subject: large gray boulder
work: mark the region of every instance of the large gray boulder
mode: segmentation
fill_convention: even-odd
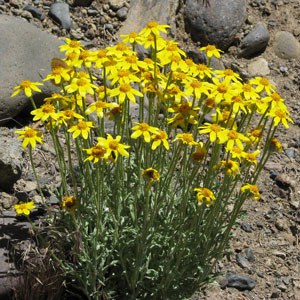
[[[16,116],[29,103],[29,99],[21,93],[15,97],[11,98],[13,91],[13,87],[19,85],[21,81],[27,79],[34,82],[37,81],[41,82],[46,75],[51,72],[50,64],[53,57],[60,57],[63,55],[59,53],[59,47],[63,42],[59,40],[55,37],[45,32],[24,20],[20,18],[0,14],[0,55],[1,59],[0,66],[0,122],[3,120],[2,123],[9,118]],[[38,101],[53,92],[54,87],[48,80],[42,88],[44,94],[35,94],[34,98]]]
[[[167,1],[163,0],[130,0],[130,8],[128,12],[127,18],[120,29],[118,34],[128,34],[132,32],[138,32],[145,27],[148,22],[152,21],[156,21],[160,24],[169,24],[171,27],[171,31],[175,29],[175,18],[179,3],[179,0],[171,0]]]
[[[225,50],[231,45],[244,22],[246,18],[246,0],[211,0],[207,3],[204,1],[186,0],[184,16],[185,14],[185,19],[186,31],[191,34],[191,38],[195,41],[200,41],[203,45],[210,44],[214,44],[219,48]]]

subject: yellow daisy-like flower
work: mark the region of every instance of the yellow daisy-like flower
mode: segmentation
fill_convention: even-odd
[[[170,27],[169,25],[160,25],[155,21],[151,21],[149,22],[148,22],[145,28],[141,30],[142,31],[138,34],[141,36],[148,37],[149,35],[160,36],[160,32],[168,33],[167,32],[167,28],[171,28]]]
[[[14,131],[18,134],[19,134],[18,139],[23,139],[22,146],[24,148],[26,148],[29,144],[33,149],[36,147],[36,143],[43,143],[42,138],[43,138],[43,134],[32,128],[27,126],[25,126],[24,130],[18,130]]]
[[[277,138],[273,138],[271,141],[271,145],[270,146],[271,150],[277,152],[281,152],[283,151],[283,147],[282,145]]]
[[[180,133],[182,134],[177,134],[174,140],[175,141],[180,141],[184,144],[191,146],[197,145],[197,143],[194,139],[192,134],[190,133]]]
[[[89,135],[90,130],[94,127],[92,121],[82,121],[84,120],[80,121],[76,124],[71,127],[68,131],[69,132],[73,133],[73,137],[74,139],[81,135],[84,139],[87,139]]]
[[[287,128],[289,128],[288,122],[293,123],[294,123],[292,119],[288,116],[289,113],[280,107],[276,106],[278,107],[273,107],[267,115],[273,118],[275,128],[280,123],[281,123]]]
[[[193,161],[194,161],[198,163],[202,161],[205,157],[207,153],[207,149],[206,148],[203,144],[202,142],[199,142],[197,146],[196,151],[192,153],[192,156],[191,154]]]
[[[257,200],[258,200],[262,197],[261,196],[259,192],[259,190],[257,186],[257,185],[246,184],[241,187],[241,191],[242,193],[246,193],[246,192],[250,194],[252,199]]]
[[[131,147],[120,143],[121,139],[121,136],[116,136],[116,138],[114,138],[109,134],[107,134],[107,138],[100,137],[99,136],[97,145],[101,145],[107,149],[107,153],[108,157],[115,161],[117,160],[119,155],[126,156],[124,157],[129,157],[129,153],[125,150]]]
[[[244,153],[244,158],[249,162],[253,164],[257,165],[257,157],[260,153],[260,150],[256,150],[253,152],[248,152]]]
[[[93,84],[91,83],[90,79],[82,76],[82,77],[72,79],[71,84],[67,85],[65,88],[68,93],[71,93],[78,92],[80,96],[85,97],[87,93],[91,94],[92,96],[94,93],[94,89],[98,88]]]
[[[166,150],[169,150],[168,136],[166,132],[162,130],[158,129],[157,133],[156,133],[150,137],[153,142],[151,148],[153,150],[154,150],[162,144]]]
[[[220,58],[223,51],[219,49],[217,49],[215,45],[212,45],[208,44],[207,46],[203,47],[200,48],[200,51],[205,51],[208,58],[212,58],[213,56],[217,58]]]
[[[235,92],[231,85],[227,82],[223,81],[218,81],[220,80],[216,78],[212,78],[212,80],[214,84],[212,87],[210,97],[215,98],[215,101],[217,104],[224,100],[229,103],[231,102],[231,98],[235,95]]]
[[[124,83],[115,88],[116,89],[112,89],[110,96],[113,97],[118,96],[118,100],[121,105],[125,100],[127,97],[131,102],[136,103],[136,101],[135,96],[142,97],[143,97],[143,95],[140,91],[133,89],[129,83]]]
[[[22,90],[27,97],[31,97],[34,90],[36,92],[41,92],[41,91],[38,87],[38,86],[42,86],[43,84],[39,82],[32,82],[28,80],[24,80],[18,85],[12,89],[16,91],[10,96],[12,97],[17,96],[15,95],[19,94]]]
[[[270,82],[267,78],[261,77],[255,77],[249,81],[249,85],[250,84],[257,86],[255,88],[256,92],[260,93],[264,91],[269,95],[274,92],[275,92],[275,85],[271,83]]]
[[[222,160],[220,163],[220,167],[225,169],[226,174],[232,176],[234,176],[240,173],[239,167],[239,163],[235,161],[229,159],[227,160]]]
[[[34,205],[34,201],[29,201],[31,202],[20,202],[19,204],[15,204],[14,207],[15,210],[18,215],[25,214],[25,215],[29,215],[31,211],[32,210],[37,207]]]
[[[86,109],[86,113],[87,115],[92,113],[95,112],[99,118],[103,118],[104,117],[104,113],[106,109],[113,108],[118,106],[118,104],[114,103],[110,103],[99,100],[89,105],[90,106]]]
[[[160,180],[160,176],[159,172],[155,169],[151,168],[148,168],[144,170],[142,175],[143,175],[145,179],[149,182],[149,186],[150,185],[155,181],[159,181]]]
[[[142,44],[142,39],[139,34],[135,32],[130,32],[132,33],[125,35],[123,34],[119,35],[123,38],[122,42],[124,43],[137,44]]]
[[[244,149],[243,143],[241,142],[248,142],[249,140],[249,138],[248,138],[241,133],[237,132],[238,131],[231,129],[233,130],[228,130],[226,131],[226,135],[227,137],[221,140],[220,143],[226,142],[227,140],[227,146],[226,144],[227,149],[231,150],[234,146],[236,146],[242,150]]]
[[[217,124],[213,123],[211,123],[206,122],[203,126],[197,127],[200,129],[199,132],[200,134],[204,134],[208,133],[211,142],[215,142],[216,140],[217,139],[222,141],[227,139],[227,134],[226,129]]]
[[[210,189],[206,188],[194,188],[194,191],[197,192],[196,198],[198,202],[198,206],[199,205],[205,204],[208,207],[214,203],[215,199],[216,199],[214,194]]]
[[[79,204],[79,200],[74,196],[66,196],[62,199],[61,204],[61,206],[63,210],[67,210],[68,211],[72,214],[74,214],[76,208],[78,208]]]
[[[66,38],[65,41],[66,44],[59,47],[61,52],[66,52],[66,56],[67,55],[71,53],[75,53],[75,54],[79,55],[82,50],[83,50],[83,46],[80,41],[70,40],[72,39]]]
[[[106,159],[108,158],[107,151],[107,149],[100,143],[99,143],[91,148],[82,150],[86,151],[87,155],[90,155],[83,161],[90,161],[94,163],[95,164],[101,160]]]
[[[131,135],[131,138],[136,139],[141,136],[143,136],[145,142],[149,143],[151,139],[151,134],[155,134],[158,132],[158,128],[150,126],[149,124],[142,122],[144,123],[139,123],[135,122],[136,126],[132,127],[133,132],[134,131]]]
[[[47,121],[48,119],[57,120],[59,116],[59,115],[56,111],[56,109],[53,104],[47,103],[45,104],[44,104],[39,108],[32,111],[31,112],[32,115],[34,115],[33,121],[41,120],[43,122]]]

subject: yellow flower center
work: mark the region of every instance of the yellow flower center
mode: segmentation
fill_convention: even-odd
[[[180,92],[180,90],[178,86],[173,86],[169,91],[170,94],[175,95],[179,94]]]
[[[193,142],[193,138],[192,134],[184,133],[181,135],[181,139],[185,142],[187,143],[191,143]]]
[[[142,131],[149,131],[150,127],[147,123],[142,123],[140,124],[139,125],[139,130]]]
[[[99,101],[95,102],[95,104],[96,108],[101,109],[101,108],[105,108],[106,104],[107,103],[100,101]]]
[[[133,64],[137,62],[137,59],[135,55],[130,55],[132,56],[128,56],[126,59],[127,62],[131,64]]]
[[[104,148],[101,146],[97,145],[93,147],[92,150],[92,156],[100,158],[102,158],[106,151],[105,148]]]
[[[277,93],[273,93],[271,96],[272,100],[275,102],[280,102],[281,100],[281,96]]]
[[[146,27],[150,29],[154,28],[158,26],[158,23],[155,21],[151,21],[150,23],[149,21]]]
[[[220,132],[221,130],[221,126],[217,124],[211,124],[210,129],[211,131],[216,132]]]
[[[82,51],[80,54],[79,58],[82,60],[86,60],[90,55],[91,54],[87,51]]]
[[[114,140],[112,141],[110,141],[109,144],[109,148],[113,150],[117,150],[119,146],[119,142]]]
[[[24,137],[27,138],[32,138],[36,136],[36,131],[34,129],[30,128],[26,130],[24,134]]]
[[[242,103],[243,101],[242,97],[238,95],[234,96],[233,96],[231,100],[233,101],[231,102],[238,103]]]
[[[129,76],[130,73],[126,70],[122,70],[118,71],[118,77],[120,77],[120,78]]]
[[[88,128],[88,127],[85,121],[81,121],[77,124],[77,128],[80,130],[84,130]]]
[[[99,50],[97,53],[97,57],[100,59],[106,57],[106,51],[104,50]]]
[[[69,208],[73,207],[76,203],[75,197],[73,196],[67,196],[63,199],[64,205],[68,208]]]
[[[135,32],[131,32],[129,35],[130,40],[131,39],[136,39],[134,38],[138,37],[138,34]]]
[[[229,139],[233,139],[234,140],[238,138],[238,133],[235,131],[231,130],[230,132],[229,130],[228,137]]]
[[[44,113],[49,113],[47,114],[51,113],[54,113],[55,111],[54,107],[53,106],[49,104],[45,104],[42,109],[43,114]]]
[[[98,93],[106,92],[105,91],[105,87],[103,86],[99,86],[98,89]]]
[[[190,111],[190,107],[188,103],[182,103],[184,104],[180,105],[179,110],[179,112],[184,113],[188,113]]]
[[[283,110],[279,109],[275,111],[275,115],[281,119],[286,117],[285,112]]]
[[[23,80],[25,81],[22,81],[20,85],[20,89],[24,89],[23,90],[26,88],[30,88],[31,84],[32,83],[28,80]]]
[[[234,74],[233,70],[229,69],[225,69],[227,70],[224,70],[224,75],[226,76],[230,76],[234,75]]]
[[[71,42],[70,40],[69,47],[72,48],[79,48],[80,47],[80,43],[81,42],[72,40]]]
[[[221,83],[220,85],[219,83],[217,90],[218,92],[223,94],[227,92],[228,90],[228,88],[225,84]]]
[[[173,54],[170,58],[172,62],[180,62],[181,60],[182,59],[178,56],[174,55]]]
[[[261,78],[259,81],[260,84],[264,86],[268,86],[270,84],[268,79],[266,78]]]
[[[121,85],[119,89],[120,89],[121,92],[126,93],[130,91],[131,90],[131,86],[129,84],[125,83]]]
[[[198,64],[197,67],[198,70],[201,71],[205,71],[209,68],[205,65],[203,64]]]
[[[243,91],[246,92],[251,92],[252,88],[253,87],[249,84],[244,84],[243,87]]]
[[[212,108],[216,108],[217,107],[214,99],[212,98],[207,98],[205,101],[205,105]]]
[[[88,81],[85,79],[83,78],[81,78],[77,80],[76,85],[79,86],[84,86],[88,84]]]
[[[195,80],[191,83],[191,87],[195,89],[198,88],[199,88],[203,85],[202,84],[200,81],[196,80]]]
[[[213,45],[207,45],[206,47],[206,51],[215,51],[216,49],[217,48]]]
[[[71,61],[72,61],[77,59],[77,54],[75,53],[70,53],[67,55],[67,59]]]
[[[166,48],[166,50],[171,52],[179,50],[178,49],[178,48],[176,44],[170,44],[172,45],[168,45]]]
[[[118,44],[116,47],[116,50],[118,51],[122,51],[120,52],[127,50],[128,48],[126,45],[121,43],[122,44]]]

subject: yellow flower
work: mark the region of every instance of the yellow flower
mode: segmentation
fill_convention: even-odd
[[[41,92],[41,90],[37,87],[43,85],[42,83],[38,82],[32,82],[28,80],[24,80],[18,85],[12,89],[16,91],[10,96],[12,97],[17,96],[15,95],[19,94],[22,90],[27,97],[31,97],[33,91],[37,92]]]
[[[79,121],[79,122],[71,127],[71,128],[67,131],[73,133],[73,137],[74,139],[81,135],[84,139],[87,139],[90,131],[94,126],[92,121]]]
[[[215,70],[214,73],[217,79],[218,78],[223,78],[224,80],[225,81],[230,83],[231,82],[240,82],[242,80],[239,74],[234,72],[234,71],[230,69],[227,69],[223,70]]]
[[[251,145],[255,145],[261,140],[262,134],[262,127],[258,127],[258,128],[251,129],[247,134],[248,139],[249,137],[249,142]]]
[[[129,157],[129,153],[125,150],[131,147],[120,143],[121,139],[121,136],[116,136],[116,138],[114,138],[109,134],[107,134],[107,139],[100,137],[99,136],[97,145],[101,145],[107,149],[107,155],[114,161],[116,161],[118,157],[119,154],[126,157]]]
[[[239,163],[235,161],[229,159],[227,160],[222,160],[220,163],[220,167],[225,169],[226,174],[232,176],[230,175],[235,176],[235,175],[240,173],[239,168]]]
[[[135,75],[130,71],[127,69],[123,69],[120,65],[120,69],[112,70],[110,74],[107,78],[109,80],[111,80],[111,86],[115,85],[117,82],[121,84],[125,83],[129,84],[131,82],[140,82],[141,80]]]
[[[53,83],[57,85],[61,84],[63,81],[67,82],[70,80],[71,76],[70,74],[72,70],[67,64],[67,63],[61,60],[56,59],[53,61],[52,59],[52,71],[50,75],[49,73],[43,81],[52,80],[52,84]]]
[[[244,157],[247,161],[256,165],[257,165],[257,157],[260,153],[260,150],[255,150],[254,152],[250,152],[244,153]]]
[[[151,138],[153,142],[151,148],[153,150],[154,150],[162,144],[166,150],[169,150],[169,144],[167,140],[168,138],[168,136],[166,132],[162,130],[158,129],[157,133],[151,136]]]
[[[149,143],[151,139],[151,135],[149,134],[155,134],[158,132],[158,128],[150,126],[149,124],[145,123],[136,123],[138,122],[134,123],[137,124],[136,126],[132,127],[133,132],[134,131],[131,135],[131,138],[136,139],[141,136],[143,136],[145,142]]]
[[[130,32],[132,33],[125,35],[123,34],[119,35],[123,38],[122,42],[124,43],[137,44],[142,44],[142,40],[139,34],[135,32]]]
[[[148,37],[149,35],[160,36],[160,32],[168,33],[167,32],[167,28],[171,28],[170,27],[169,25],[160,25],[155,21],[151,21],[149,22],[148,22],[145,28],[141,30],[142,31],[138,34],[141,36]]]
[[[61,204],[62,209],[69,211],[72,214],[74,214],[75,209],[79,206],[79,200],[73,196],[66,196],[62,199]]]
[[[22,214],[29,215],[32,209],[36,208],[35,204],[34,206],[34,201],[29,201],[31,202],[20,202],[19,204],[15,204],[14,206],[15,210],[18,215]]]
[[[226,151],[229,152],[230,152],[232,158],[237,158],[240,162],[243,157],[244,159],[245,152],[241,149],[238,147],[234,147],[230,149],[226,148]]]
[[[99,160],[106,159],[108,158],[107,151],[107,149],[99,143],[98,144],[94,146],[91,148],[82,150],[86,151],[87,155],[90,155],[83,161],[92,161],[94,164],[98,162]]]
[[[252,199],[257,200],[259,200],[261,196],[259,192],[259,190],[257,186],[258,185],[245,184],[245,185],[241,187],[241,192],[244,193],[246,193],[244,192],[250,193]]]
[[[59,115],[58,114],[56,111],[55,107],[51,104],[45,103],[47,104],[44,104],[39,108],[32,111],[31,112],[32,115],[34,115],[33,121],[42,120],[40,121],[44,122],[49,119],[49,118],[53,120],[57,120]]]
[[[259,77],[255,77],[249,81],[249,85],[250,84],[257,86],[255,88],[256,92],[260,93],[264,91],[269,95],[275,91],[275,85],[270,83],[270,82],[267,78]]]
[[[202,142],[199,142],[197,146],[196,151],[192,153],[192,159],[196,162],[198,163],[202,161],[205,157],[207,153],[207,149],[206,148],[203,144]]]
[[[135,53],[125,57],[119,62],[118,63],[118,68],[125,70],[130,70],[135,72],[139,72],[142,69],[147,69],[147,65],[144,61],[140,61]]]
[[[88,115],[96,111],[96,113],[99,118],[103,118],[104,116],[104,111],[109,108],[113,108],[119,106],[115,103],[109,103],[99,100],[89,105],[89,107],[85,111],[87,115]]]
[[[206,188],[194,188],[194,191],[197,192],[196,198],[198,202],[198,206],[199,205],[205,204],[208,207],[214,203],[215,199],[216,199],[214,194],[210,189]]]
[[[71,83],[65,87],[66,91],[69,93],[71,93],[78,92],[80,96],[85,97],[87,93],[88,93],[92,95],[94,94],[94,89],[96,89],[96,87],[95,85],[91,83],[90,79],[85,76],[82,76],[78,78],[77,77],[72,79]]]
[[[148,168],[144,170],[142,175],[143,175],[145,179],[149,182],[149,186],[150,185],[155,181],[159,181],[160,180],[160,176],[159,172],[155,169],[151,168]]]
[[[197,145],[197,143],[194,139],[192,134],[190,133],[180,133],[182,134],[177,134],[174,140],[175,141],[180,141],[184,144],[191,146]]]
[[[212,69],[207,66],[208,65],[202,64],[194,64],[191,68],[191,72],[193,76],[196,76],[200,78],[200,79],[204,79],[206,77],[211,78],[213,73]]]
[[[207,46],[203,47],[200,48],[200,51],[205,51],[208,58],[212,58],[213,56],[220,59],[221,55],[220,53],[224,51],[221,51],[223,50],[217,49],[215,45],[212,45],[208,44]]]
[[[226,129],[225,129],[219,125],[214,123],[209,123],[205,122],[203,126],[197,127],[200,129],[199,132],[201,134],[209,133],[209,137],[211,142],[215,142],[216,140],[217,139],[222,141],[227,139]]]
[[[59,47],[61,52],[66,52],[66,56],[67,55],[71,53],[74,53],[78,55],[80,54],[80,53],[83,49],[83,47],[80,41],[78,41],[72,40],[68,38],[66,38],[65,41],[66,44]]]
[[[270,147],[272,151],[278,152],[282,152],[283,150],[283,149],[282,145],[277,138],[273,138],[271,141],[271,145],[270,146],[272,147]]]
[[[292,119],[289,117],[288,116],[289,113],[280,107],[278,106],[271,108],[270,112],[266,115],[273,118],[275,128],[280,123],[281,123],[287,128],[289,128],[288,122],[293,123],[294,123]]]
[[[118,100],[121,105],[125,100],[127,97],[131,102],[136,103],[135,95],[136,96],[143,97],[143,94],[139,91],[132,88],[130,84],[126,83],[123,83],[116,88],[112,90],[110,96],[113,97],[118,96]]]
[[[227,82],[223,81],[218,81],[220,80],[216,78],[212,78],[212,80],[214,84],[212,87],[210,97],[215,98],[215,101],[217,104],[224,100],[229,103],[231,103],[231,99],[235,94],[234,90],[231,85]]]
[[[227,130],[226,133],[227,137],[225,141],[225,139],[221,139],[223,140],[219,142],[222,143],[226,141],[227,141],[227,149],[230,150],[235,146],[236,146],[242,150],[244,149],[243,143],[241,142],[248,142],[249,140],[248,138],[241,133],[237,132],[238,131],[231,129],[233,130]]]
[[[194,79],[186,83],[185,88],[186,86],[186,91],[185,91],[187,95],[195,96],[198,99],[200,99],[203,94],[207,96],[209,95],[209,91],[211,87],[211,83],[210,85],[208,82],[196,80],[197,79]]]
[[[36,142],[40,143],[44,143],[43,142],[42,140],[43,136],[40,132],[30,127],[27,126],[26,125],[24,130],[16,130],[15,132],[20,135],[19,136],[18,139],[23,139],[22,146],[24,148],[26,148],[30,143],[30,146],[34,149],[36,146]]]

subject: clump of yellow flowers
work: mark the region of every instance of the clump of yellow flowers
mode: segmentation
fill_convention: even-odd
[[[90,299],[110,297],[118,299],[181,299],[191,296],[210,275],[215,262],[221,257],[227,245],[231,229],[246,198],[260,199],[259,189],[256,183],[259,174],[272,152],[281,150],[281,144],[275,136],[276,130],[281,124],[287,128],[292,121],[284,101],[268,78],[256,77],[245,83],[232,69],[214,70],[210,65],[211,59],[220,57],[221,51],[211,44],[200,48],[208,56],[208,64],[196,63],[188,57],[175,41],[164,38],[160,33],[167,33],[168,26],[152,21],[139,33],[134,32],[123,36],[121,43],[98,50],[87,50],[81,42],[68,39],[59,49],[66,54],[64,59],[53,59],[51,73],[45,78],[60,88],[60,93],[55,93],[38,108],[34,105],[33,120],[43,123],[53,140],[61,176],[61,186],[59,193],[62,208],[59,221],[69,233],[76,231],[80,234],[69,234],[61,243],[70,243],[69,249],[79,244],[75,251],[62,255],[67,270],[72,273],[74,284],[79,285]],[[31,152],[44,136],[32,126],[16,132],[23,141],[23,147],[29,147]],[[14,95],[22,91],[33,100],[32,93],[39,92],[41,83],[25,81],[15,88]],[[141,60],[135,49],[138,45],[147,49],[150,56]]]

